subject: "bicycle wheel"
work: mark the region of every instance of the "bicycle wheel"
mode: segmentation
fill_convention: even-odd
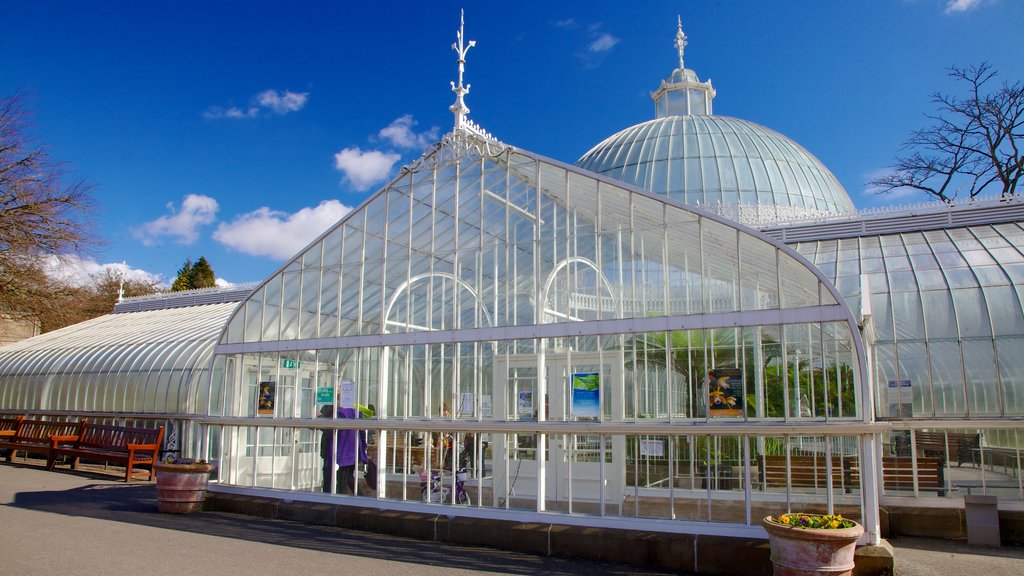
[[[472,504],[471,499],[468,493],[464,490],[459,492],[457,499],[459,504],[468,506]]]

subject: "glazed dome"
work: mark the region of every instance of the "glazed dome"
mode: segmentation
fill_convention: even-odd
[[[606,139],[577,160],[577,166],[689,204],[696,205],[748,225],[758,226],[780,221],[853,214],[855,209],[849,196],[833,174],[814,156],[795,142],[779,133],[758,124],[737,118],[712,115],[712,103],[715,93],[710,80],[702,83],[696,72],[683,66],[683,49],[687,42],[680,25],[676,41],[679,52],[679,65],[652,95],[657,118],[625,129]]]
[[[850,214],[855,210],[847,193],[827,168],[809,152],[781,134],[752,122],[726,116],[685,115],[662,117],[630,127],[606,139],[586,153],[576,164],[583,168],[689,204],[699,205],[727,216],[732,212],[724,206],[747,207],[739,217],[747,224],[756,212],[756,221],[812,216]]]

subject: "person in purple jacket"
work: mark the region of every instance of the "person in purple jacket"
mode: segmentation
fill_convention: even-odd
[[[366,452],[365,431],[358,431],[358,443],[356,439],[357,430],[337,430],[337,450],[334,449],[334,432],[324,430],[321,442],[321,455],[325,457],[323,465],[324,492],[331,492],[330,480],[332,463],[326,455],[334,453],[338,468],[336,477],[338,486],[337,494],[355,495],[356,478],[355,473],[357,461],[364,464],[369,461]],[[357,418],[355,409],[351,407],[340,407],[338,411],[338,418]],[[330,408],[325,411],[321,411],[321,415],[330,414]]]

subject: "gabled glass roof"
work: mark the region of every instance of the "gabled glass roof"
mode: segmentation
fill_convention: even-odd
[[[728,221],[610,181],[590,173],[469,133],[456,132],[308,247],[252,293],[230,321],[221,342],[227,351],[241,351],[234,344],[316,339],[315,348],[325,344],[324,339],[430,331],[475,330],[593,320],[738,313],[742,311],[837,306],[837,297],[813,269],[786,247]]]

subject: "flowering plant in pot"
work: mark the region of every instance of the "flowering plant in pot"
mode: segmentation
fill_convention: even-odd
[[[157,503],[159,512],[186,514],[201,510],[205,499],[209,475],[214,467],[201,459],[168,456],[165,460],[154,465],[157,487]]]
[[[864,530],[860,524],[841,515],[821,514],[790,513],[763,518],[762,525],[768,533],[775,576],[804,576],[815,575],[850,576],[854,567],[854,555],[856,543]]]

